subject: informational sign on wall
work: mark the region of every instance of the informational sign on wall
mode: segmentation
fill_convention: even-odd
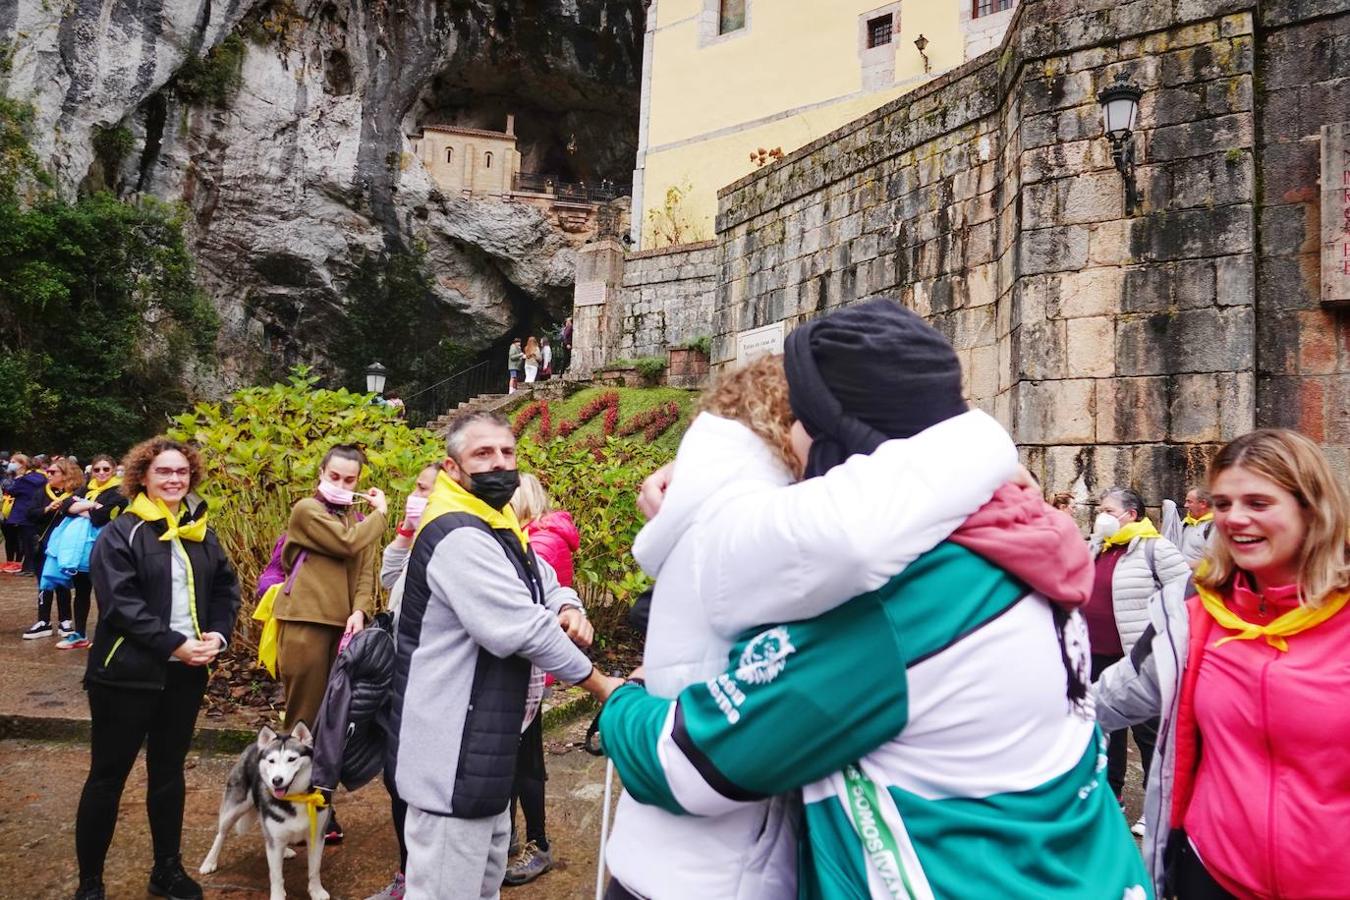
[[[770,325],[739,332],[736,339],[736,365],[743,366],[761,355],[783,353],[785,333],[785,323],[781,321]]]
[[[1322,302],[1327,303],[1350,303],[1350,139],[1350,122],[1323,126],[1322,131],[1322,256],[1321,263],[1322,285]]]
[[[594,282],[584,282],[576,284],[574,292],[574,306],[602,305],[607,301],[608,289],[605,282],[596,281]]]

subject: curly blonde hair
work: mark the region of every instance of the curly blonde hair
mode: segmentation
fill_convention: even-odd
[[[1301,434],[1287,429],[1259,429],[1236,439],[1222,448],[1210,464],[1207,484],[1212,492],[1216,478],[1229,468],[1240,467],[1268,479],[1296,497],[1308,528],[1300,554],[1299,581],[1302,604],[1315,608],[1324,605],[1329,595],[1350,586],[1350,499],[1317,444]],[[1238,569],[1222,530],[1218,531],[1207,552],[1208,568],[1195,581],[1215,591],[1230,589]]]
[[[802,467],[793,450],[790,430],[795,419],[790,408],[788,383],[781,355],[763,356],[740,368],[721,375],[711,389],[704,393],[699,404],[699,410],[740,422],[762,439],[795,478],[801,478]]]
[[[153,460],[162,453],[169,451],[178,451],[188,460],[190,471],[189,491],[194,490],[201,481],[203,472],[200,455],[195,447],[169,438],[163,434],[144,441],[132,447],[122,460],[124,472],[120,489],[124,496],[132,499],[145,490],[146,477]]]

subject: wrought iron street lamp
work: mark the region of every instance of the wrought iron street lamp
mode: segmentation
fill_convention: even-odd
[[[373,362],[365,371],[367,392],[382,396],[387,378],[387,369],[378,362]]]
[[[921,33],[915,40],[914,43],[923,61],[925,73],[931,73],[931,63],[925,52],[929,40]]]
[[[1105,133],[1111,143],[1113,160],[1124,181],[1126,214],[1133,214],[1138,204],[1138,199],[1134,171],[1134,153],[1133,132],[1135,128],[1139,101],[1143,93],[1142,89],[1128,80],[1128,76],[1123,72],[1117,76],[1116,81],[1098,92],[1098,100],[1102,107]]]

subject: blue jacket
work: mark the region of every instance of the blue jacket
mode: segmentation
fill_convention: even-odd
[[[5,524],[16,525],[30,525],[36,523],[47,503],[43,489],[46,484],[46,477],[38,472],[29,472],[14,480],[10,493],[14,500],[10,514]]]

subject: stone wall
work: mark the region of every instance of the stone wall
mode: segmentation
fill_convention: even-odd
[[[779,321],[794,323],[867,296],[891,295],[925,315],[951,339],[963,361],[970,400],[1005,421],[1048,490],[1071,489],[1085,498],[1114,482],[1136,485],[1151,503],[1182,494],[1216,445],[1258,425],[1293,424],[1324,441],[1343,468],[1350,443],[1350,350],[1346,312],[1318,305],[1318,131],[1322,124],[1350,119],[1350,96],[1342,79],[1350,46],[1350,0],[1023,0],[1002,47],[722,190],[717,227],[722,264],[714,310],[714,366],[734,363],[736,333]],[[1135,141],[1140,207],[1127,215],[1095,93],[1122,72],[1144,89]]]
[[[1319,187],[1321,126],[1350,119],[1350,30],[1345,13],[1350,2],[1302,3],[1300,16],[1292,14],[1293,4],[1275,4],[1260,10],[1255,59],[1262,91],[1256,119],[1258,187],[1258,249],[1255,257],[1259,308],[1255,346],[1258,423],[1296,428],[1323,443],[1342,472],[1350,473],[1350,311],[1320,306],[1319,230],[1321,226]]]
[[[609,240],[590,244],[579,250],[574,305],[574,357],[568,371],[582,376],[615,359],[665,355],[667,349],[711,334],[714,296],[720,275],[721,245],[711,241],[626,254],[620,242]]]
[[[614,356],[630,358],[665,354],[667,348],[710,334],[714,293],[720,271],[719,249],[715,241],[632,253],[625,258],[621,287],[623,310],[622,336],[615,350]]]

